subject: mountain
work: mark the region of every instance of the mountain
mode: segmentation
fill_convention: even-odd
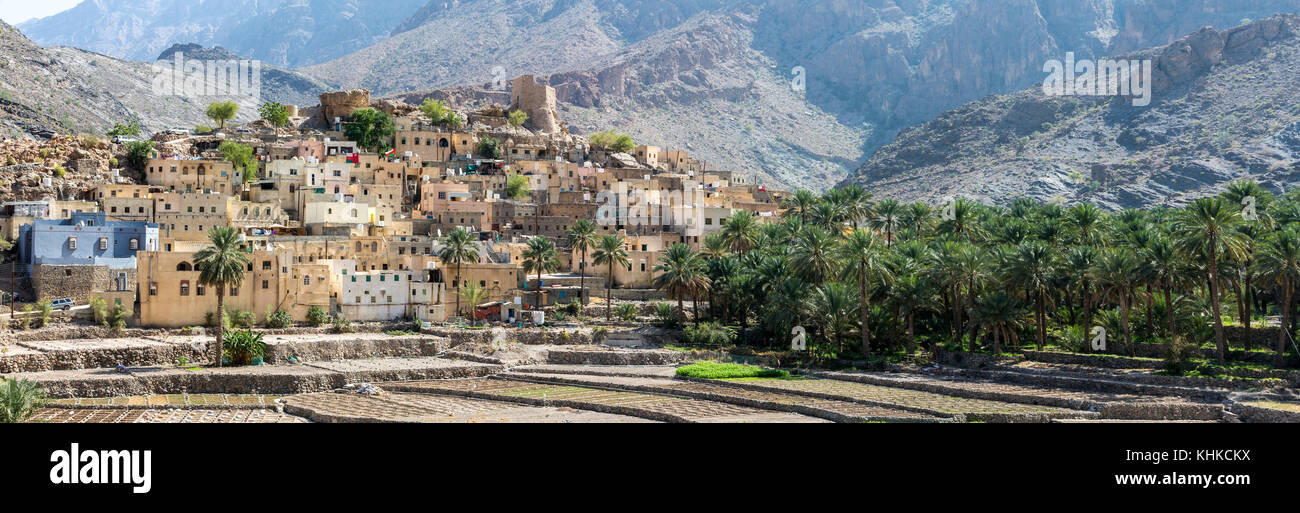
[[[1062,202],[1091,201],[1114,209],[1181,203],[1220,191],[1228,182],[1249,177],[1277,193],[1300,182],[1300,95],[1293,86],[1300,78],[1300,16],[1282,15],[1222,31],[1207,27],[1161,47],[1136,52],[1122,58],[1152,61],[1155,78],[1151,105],[1137,107],[1130,98],[1046,96],[1040,87],[969,103],[924,124],[905,130],[895,141],[883,147],[848,180],[882,196],[911,201],[960,196],[1004,205],[1019,196]]]
[[[86,0],[71,9],[55,15],[22,23],[18,27],[33,40],[44,46],[71,46],[129,60],[146,61],[175,44],[221,45],[237,54],[281,67],[296,67],[334,58],[383,40],[396,25],[424,4],[426,0],[207,0],[200,2],[189,0]]]
[[[261,93],[258,100],[274,101],[290,105],[309,106],[318,104],[320,94],[337,89],[336,85],[326,82],[299,72],[263,63],[260,69],[261,76],[260,83]],[[248,60],[243,56],[237,55],[220,46],[209,48],[194,44],[177,44],[159,54],[155,62],[172,63],[177,54],[181,54],[182,59],[197,59],[206,61],[217,60],[233,61]]]
[[[302,70],[351,88],[365,87],[379,94],[440,90],[466,84],[484,84],[530,72],[557,87],[567,117],[577,132],[615,127],[639,140],[692,149],[718,167],[752,169],[782,185],[821,188],[837,183],[904,128],[930,120],[948,110],[992,94],[1006,94],[1041,82],[1043,63],[1072,51],[1080,58],[1096,58],[1166,44],[1205,25],[1226,29],[1251,19],[1300,10],[1300,0],[1263,0],[1230,4],[1211,0],[838,0],[807,1],[745,0],[728,2],[648,0],[467,0],[452,4],[434,0],[398,25],[390,38],[366,49]],[[802,69],[807,91],[787,91],[797,69]]]
[[[156,73],[149,63],[125,61],[75,48],[42,48],[26,38],[15,28],[0,21],[0,135],[12,137],[33,136],[45,138],[57,133],[92,132],[101,133],[115,123],[137,120],[149,131],[175,126],[192,127],[205,122],[204,111],[207,104],[181,96],[157,95],[152,86]],[[244,119],[254,117],[255,107],[249,105],[241,110]]]
[[[1228,3],[1217,0],[606,0],[378,0],[371,2],[265,0],[208,0],[204,2],[99,0],[85,2],[67,13],[25,24],[39,40],[111,51],[132,47],[136,59],[149,59],[175,42],[221,45],[233,53],[274,63],[311,64],[297,70],[340,88],[367,88],[379,95],[438,95],[463,86],[480,86],[531,73],[558,88],[564,117],[579,134],[609,127],[625,131],[639,141],[689,149],[715,167],[750,169],[782,186],[824,188],[844,180],[901,131],[988,96],[1012,93],[1041,82],[1043,63],[1072,52],[1081,59],[1123,54],[1168,44],[1207,25],[1224,31],[1247,21],[1300,10],[1300,0],[1262,0]]]

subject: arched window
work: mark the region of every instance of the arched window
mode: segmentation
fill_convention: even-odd
[[[176,270],[182,272],[188,272],[193,270],[192,265],[187,262],[180,262],[177,266]]]
[[[441,138],[439,142],[439,146],[443,148],[445,148],[449,147],[449,143],[448,139],[444,138]]]

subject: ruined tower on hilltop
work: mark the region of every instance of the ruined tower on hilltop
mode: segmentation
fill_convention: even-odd
[[[512,81],[511,92],[511,110],[519,110],[525,112],[529,118],[527,125],[540,132],[549,134],[560,132],[560,124],[558,119],[556,93],[554,88],[546,85],[538,84],[533,75],[522,75]]]

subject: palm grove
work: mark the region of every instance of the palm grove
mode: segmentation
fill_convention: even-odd
[[[810,350],[822,357],[914,353],[918,348],[1002,352],[1009,348],[1058,346],[1077,351],[1089,351],[1089,335],[1101,326],[1109,335],[1109,352],[1137,354],[1141,344],[1162,344],[1165,348],[1211,346],[1222,364],[1229,350],[1223,318],[1244,327],[1244,350],[1255,350],[1250,329],[1258,329],[1266,314],[1277,312],[1284,327],[1270,345],[1279,367],[1296,323],[1295,289],[1300,280],[1300,189],[1277,198],[1252,181],[1232,183],[1219,197],[1200,199],[1184,207],[1106,212],[1092,204],[1063,206],[1020,199],[1004,209],[958,198],[942,215],[926,204],[876,200],[856,186],[833,190],[820,197],[802,190],[784,200],[785,215],[774,222],[740,211],[704,240],[699,252],[679,243],[660,256],[655,284],[676,302],[679,319],[688,318],[682,300],[705,305],[693,318],[740,335],[745,344],[786,348],[796,325],[808,329]],[[595,240],[584,233],[574,233],[579,250],[595,249],[595,264],[627,265],[617,235]],[[1254,210],[1242,209],[1253,200]]]

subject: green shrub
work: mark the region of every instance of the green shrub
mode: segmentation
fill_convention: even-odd
[[[66,175],[66,170],[60,165],[55,165],[53,169],[53,174],[55,178],[64,178]]]
[[[679,326],[680,321],[677,310],[671,304],[663,302],[657,302],[655,306],[656,325],[665,328],[675,328]]]
[[[108,328],[114,333],[120,333],[125,330],[129,317],[123,305],[119,304],[115,304],[107,318],[106,323]]]
[[[40,322],[40,327],[47,327],[51,325],[54,312],[53,306],[49,300],[43,300],[37,303],[37,315]]]
[[[263,335],[247,330],[239,330],[231,333],[223,338],[223,346],[225,353],[225,357],[229,359],[232,364],[241,365],[249,365],[253,358],[265,356],[265,345],[263,341]]]
[[[236,309],[232,309],[227,312],[226,316],[228,321],[233,327],[238,328],[253,329],[256,325],[256,315],[249,311],[243,311]]]
[[[676,369],[677,376],[711,379],[724,379],[747,378],[787,378],[791,375],[787,371],[772,369],[765,369],[758,367],[738,364],[711,362],[699,362]]]
[[[37,384],[25,379],[21,380],[5,379],[0,384],[0,423],[16,423],[23,422],[49,402],[49,398],[45,390]]]
[[[615,315],[626,322],[630,322],[635,320],[639,311],[636,305],[629,303],[623,303],[614,309]]]
[[[95,323],[103,325],[105,328],[109,327],[107,302],[101,297],[94,297],[89,300],[89,304],[94,316]]]
[[[29,304],[25,304],[22,310],[25,315],[22,316],[20,320],[20,325],[23,330],[30,330],[32,322],[33,317],[32,313],[34,310],[33,305]]]
[[[273,329],[281,329],[293,326],[293,320],[291,316],[288,312],[282,310],[278,310],[265,316],[265,327]]]
[[[1090,345],[1090,340],[1087,332],[1083,326],[1068,326],[1061,334],[1059,341],[1060,346],[1070,352],[1086,352]]]
[[[702,323],[698,326],[687,327],[685,331],[687,345],[699,347],[722,347],[731,345],[735,342],[737,335],[734,329],[715,321]]]
[[[346,333],[353,333],[357,330],[351,321],[342,316],[338,316],[333,319],[333,327],[332,325],[333,332],[341,334]]]
[[[318,306],[313,306],[309,308],[306,317],[308,322],[313,326],[321,326],[329,322],[329,315],[324,309]]]
[[[1163,370],[1166,374],[1175,375],[1182,375],[1196,368],[1197,364],[1194,360],[1198,355],[1197,347],[1193,344],[1188,343],[1182,336],[1176,336],[1167,343],[1165,350],[1165,358],[1163,364]]]

